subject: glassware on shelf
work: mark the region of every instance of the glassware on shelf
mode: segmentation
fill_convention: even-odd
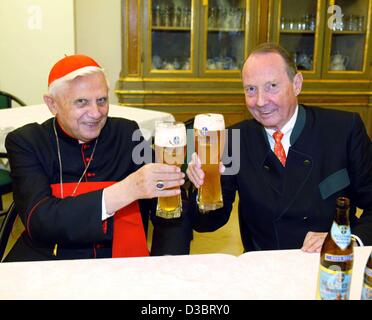
[[[294,18],[286,17],[282,16],[281,19],[280,26],[280,30],[285,31],[287,30],[292,31],[314,31],[315,29],[315,15],[307,13],[300,18]]]
[[[344,16],[334,19],[332,27],[333,32],[334,31],[344,31],[346,28],[345,17]]]
[[[315,31],[316,25],[316,18],[315,14],[310,14],[309,17],[310,18],[309,23],[309,30],[314,31]]]
[[[207,59],[207,69],[210,70],[214,70],[216,69],[216,65],[214,59]]]
[[[184,63],[182,67],[182,70],[190,70],[190,60],[191,59],[187,58]]]
[[[245,13],[244,9],[240,8],[232,7],[208,7],[208,29],[235,30],[239,30],[244,29],[244,21]]]
[[[364,31],[364,16],[360,16],[358,17],[357,30],[360,31]]]
[[[162,59],[160,56],[156,55],[155,54],[152,58],[152,69],[155,70],[190,70],[190,59],[189,57],[185,58],[181,57],[170,58],[166,58]]]
[[[153,72],[162,71],[160,72],[168,71],[171,73],[183,70],[191,70],[190,62],[194,59],[191,50],[192,45],[191,22],[191,7],[193,3],[191,0],[183,0],[175,1],[161,0],[155,1],[152,1],[152,16],[153,18],[150,44],[151,42],[151,53],[150,68]]]
[[[217,27],[222,29],[225,28],[225,22],[227,21],[228,13],[227,8],[223,7],[219,7],[218,10],[218,18]]]
[[[179,70],[181,67],[181,66],[177,58],[175,58],[173,62],[173,66],[175,70]]]
[[[163,64],[163,69],[168,70],[174,70],[175,68],[173,64],[174,63],[169,62],[165,60]]]
[[[302,22],[302,30],[310,30],[310,16],[309,14],[305,14],[303,17]]]
[[[161,26],[161,10],[160,5],[156,5],[153,9],[153,26]]]
[[[207,69],[210,70],[238,70],[238,66],[235,59],[231,57],[227,56],[220,56],[216,57],[207,59]]]
[[[211,7],[207,10],[209,11],[208,20],[208,27],[211,29],[215,28],[217,23],[217,11],[215,7]]]
[[[172,22],[173,27],[180,27],[181,25],[181,23],[182,11],[180,7],[176,7],[174,10],[173,15],[173,24]]]
[[[150,67],[153,72],[163,73],[168,70],[170,73],[188,71],[193,71],[195,66],[191,63],[196,60],[192,52],[193,34],[190,29],[192,24],[192,6],[196,2],[189,0],[152,0],[152,7],[151,58],[150,63]],[[204,23],[208,26],[206,31],[207,42],[205,64],[205,70],[238,70],[241,66],[244,60],[245,50],[245,43],[246,1],[216,0],[210,0]],[[204,24],[199,24],[204,18],[197,14],[196,17],[201,19],[197,25],[198,30],[203,29]]]
[[[226,18],[224,24],[224,29],[230,29],[234,28],[234,24],[235,16],[234,9],[230,7],[227,11],[226,16]]]
[[[296,54],[296,64],[298,69],[301,70],[312,70],[313,66],[313,63],[311,55],[310,55],[305,52],[300,52],[302,53]]]
[[[166,27],[170,26],[170,8],[167,6],[166,5],[163,11],[163,25]]]
[[[208,71],[219,71],[238,70],[244,61],[245,53],[244,43],[245,43],[246,4],[245,0],[224,1],[220,0],[209,0],[208,15],[207,46],[206,57],[204,62],[205,70]]]
[[[243,28],[242,21],[243,13],[241,8],[235,8],[231,7],[229,11],[229,28],[236,30],[242,29]]]
[[[191,9],[187,7],[183,7],[181,11],[182,11],[181,18],[181,27],[185,27],[187,28],[191,27]]]
[[[185,27],[187,28],[191,26],[191,7],[179,6],[174,7],[173,5],[163,5],[155,4],[152,9],[152,27]]]
[[[237,14],[236,21],[236,28],[239,29],[244,29],[244,20],[245,14],[244,9],[240,8],[238,8],[237,11],[236,16]]]
[[[157,55],[156,55],[152,57],[152,69],[161,69],[162,63],[162,62],[161,58]]]
[[[347,66],[349,62],[349,57],[338,52],[337,53],[331,56],[331,61],[329,69],[331,70],[338,71],[342,71],[346,70]]]
[[[364,29],[364,16],[361,16],[353,14],[348,14],[350,15],[344,15],[344,16],[341,21],[335,22],[332,29],[334,31],[351,31],[356,32],[365,30]]]
[[[286,28],[286,21],[285,17],[282,16],[281,19],[280,29],[283,30],[287,29]]]

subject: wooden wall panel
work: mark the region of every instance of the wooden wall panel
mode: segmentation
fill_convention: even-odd
[[[128,71],[127,72],[128,76],[140,76],[140,67],[141,63],[140,58],[140,51],[141,47],[140,40],[140,32],[141,28],[140,23],[140,19],[141,15],[139,13],[140,5],[140,1],[134,1],[126,0],[126,6],[130,19],[126,19],[126,28],[127,26],[126,35],[126,39],[127,61],[127,65]]]

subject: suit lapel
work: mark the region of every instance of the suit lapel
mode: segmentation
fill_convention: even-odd
[[[301,152],[293,149],[289,152],[287,159],[284,180],[284,184],[282,198],[280,202],[280,212],[278,218],[285,214],[285,213],[297,198],[299,194],[305,194],[303,193],[311,194],[311,190],[304,190],[308,184],[306,184],[309,178],[313,168],[313,158],[307,154]]]
[[[311,120],[307,118],[306,110],[301,106],[299,106],[299,111],[295,126],[290,137],[291,145],[287,158],[284,179],[283,194],[280,203],[280,208],[278,218],[284,215],[285,213],[297,198],[299,194],[305,194],[303,193],[311,194],[311,190],[305,190],[306,186],[308,186],[307,182],[313,169],[313,157],[307,153],[306,137],[310,136],[310,131],[307,135],[305,125]]]
[[[303,130],[305,126],[306,120],[306,112],[303,106],[301,105],[299,105],[298,113],[295,125],[292,131],[292,133],[290,137],[290,143],[292,147],[296,142]]]
[[[307,186],[307,182],[313,168],[313,159],[307,152],[307,146],[305,138],[308,134],[302,134],[307,130],[306,126],[312,121],[309,117],[304,107],[300,105],[297,119],[291,135],[291,146],[287,156],[286,167],[283,168],[279,160],[271,149],[267,138],[267,134],[263,127],[258,122],[254,121],[253,126],[253,130],[250,130],[248,136],[249,145],[247,146],[248,150],[252,150],[252,158],[257,172],[261,172],[264,184],[270,187],[271,192],[266,192],[265,197],[268,201],[276,204],[277,208],[275,216],[277,220],[285,213],[297,198],[299,194],[310,192],[312,190],[304,190]]]
[[[270,150],[267,154],[266,158],[265,158],[262,166],[263,170],[263,177],[274,191],[277,195],[282,196],[284,184],[284,176],[285,170],[276,155]]]
[[[249,135],[249,140],[250,146],[248,146],[248,150],[255,150],[252,153],[253,162],[256,167],[257,172],[261,172],[266,185],[270,186],[271,190],[275,192],[273,195],[274,197],[282,194],[283,188],[283,179],[284,169],[280,162],[272,151],[269,144],[266,131],[264,129],[258,122],[254,122],[254,129]]]

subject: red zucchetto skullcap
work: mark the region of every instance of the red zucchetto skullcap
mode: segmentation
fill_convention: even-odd
[[[100,67],[96,61],[89,57],[81,54],[67,56],[57,62],[52,68],[49,75],[48,82],[48,87],[54,81],[65,76],[70,73],[85,67]]]

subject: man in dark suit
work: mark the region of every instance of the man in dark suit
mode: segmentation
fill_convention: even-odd
[[[149,254],[146,239],[147,221],[153,209],[154,198],[179,194],[184,175],[177,166],[151,163],[147,164],[139,164],[134,159],[134,151],[141,142],[135,141],[132,136],[139,128],[136,122],[125,119],[108,117],[109,106],[108,97],[109,86],[102,68],[91,58],[84,55],[65,56],[53,66],[48,80],[49,93],[44,96],[44,100],[54,117],[41,124],[31,123],[8,134],[6,141],[14,187],[14,198],[17,210],[26,229],[4,261],[14,261],[145,256]],[[176,253],[174,247],[169,248],[176,240],[168,239],[166,234],[159,239],[164,242],[155,241],[156,250],[152,254]],[[154,216],[154,236],[158,234],[160,223]]]
[[[298,105],[297,97],[301,90],[303,79],[287,52],[276,44],[265,43],[256,48],[247,59],[242,70],[242,77],[247,107],[254,119],[241,122],[232,128],[240,130],[240,156],[234,158],[234,142],[228,144],[232,149],[232,161],[240,161],[240,171],[233,175],[222,175],[221,179],[224,207],[206,214],[199,213],[195,200],[190,205],[190,213],[194,229],[200,232],[213,231],[224,225],[228,221],[237,190],[239,197],[239,218],[242,241],[246,251],[255,250],[288,249],[300,248],[307,252],[319,252],[333,221],[337,196],[345,196],[351,199],[350,219],[352,236],[356,245],[372,245],[372,145],[359,114]],[[188,177],[198,189],[203,183],[204,174],[197,156],[193,154],[193,159],[189,164],[187,171]],[[355,216],[356,206],[364,210],[360,218]]]

